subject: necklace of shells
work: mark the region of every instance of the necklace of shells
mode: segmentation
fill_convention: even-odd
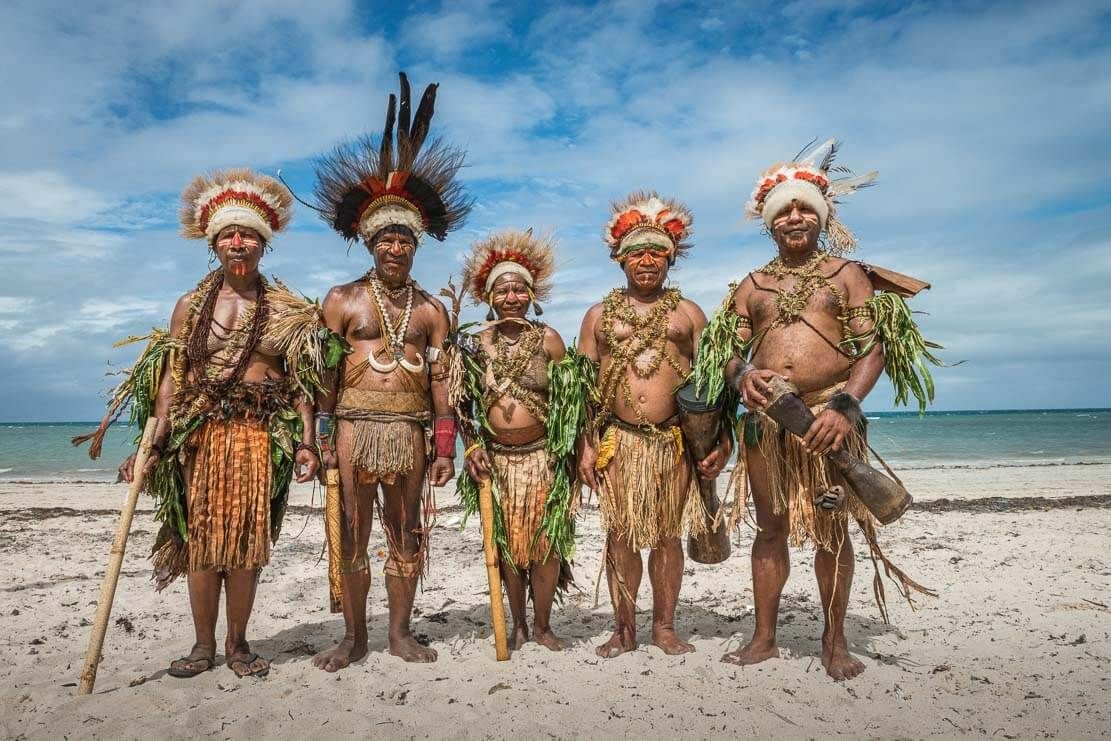
[[[411,373],[421,373],[424,369],[424,361],[422,356],[418,354],[416,363],[409,362],[404,353],[405,338],[412,315],[414,288],[411,282],[405,286],[406,305],[396,326],[391,319],[382,295],[384,288],[375,274],[367,275],[368,291],[374,303],[378,316],[384,340],[384,349],[392,358],[384,363],[378,361],[373,351],[368,353],[368,364],[376,371],[383,374],[390,373],[400,366]]]

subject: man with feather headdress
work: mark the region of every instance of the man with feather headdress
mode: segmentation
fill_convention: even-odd
[[[723,392],[735,394],[749,410],[738,425],[739,453],[732,480],[736,487],[733,523],[745,512],[750,490],[757,529],[751,553],[756,624],[751,642],[721,659],[744,666],[779,656],[775,636],[779,600],[789,572],[788,543],[812,542],[816,548],[815,569],[826,623],[822,638],[822,662],[828,674],[838,680],[853,678],[865,668],[849,651],[843,629],[853,575],[854,553],[847,531],[849,518],[858,522],[877,568],[876,599],[885,620],[886,613],[878,567],[880,562],[909,602],[912,591],[930,593],[889,562],[877,545],[876,520],[824,455],[845,448],[856,460],[866,460],[865,422],[859,405],[886,368],[896,385],[897,402],[905,400],[908,387],[917,394],[922,409],[933,394],[923,359],[936,362],[911,320],[903,298],[929,286],[909,277],[845,259],[856,243],[852,232],[837,218],[837,198],[871,184],[877,173],[854,177],[843,168],[832,167],[838,144],[832,139],[803,151],[790,162],[773,165],[758,180],[745,210],[749,218],[762,220],[777,248],[777,257],[733,285],[705,331],[694,376],[696,385],[709,387],[711,400]],[[816,417],[803,438],[793,436],[763,412],[770,399],[769,382],[777,378],[790,382]]]
[[[460,365],[453,401],[465,423],[460,430],[465,444],[465,470],[457,485],[468,516],[479,510],[479,482],[490,479],[494,496],[493,530],[499,553],[500,572],[506,585],[514,626],[511,647],[518,650],[530,639],[556,652],[563,645],[550,628],[550,614],[557,588],[565,588],[570,581],[570,561],[574,551],[574,515],[579,487],[573,461],[576,442],[586,414],[581,355],[566,348],[557,331],[542,322],[525,318],[530,308],[539,316],[543,312],[539,302],[550,297],[555,251],[552,242],[529,231],[508,230],[494,234],[474,245],[463,270],[463,286],[476,305],[489,304],[488,326],[475,335],[459,330],[453,360]],[[525,619],[526,593],[533,598],[534,614],[531,636]]]
[[[416,250],[426,235],[442,242],[448,232],[461,225],[471,206],[455,177],[463,162],[463,152],[435,140],[426,142],[438,86],[429,84],[413,114],[408,79],[400,74],[400,100],[390,95],[384,133],[377,143],[367,136],[340,146],[317,161],[316,207],[328,224],[349,242],[361,240],[373,257],[374,267],[359,279],[330,289],[323,305],[325,323],[354,347],[330,383],[330,393],[318,402],[316,415],[325,468],[339,468],[344,525],[339,606],[344,614],[345,634],[339,645],[315,656],[314,664],[331,673],[364,656],[367,650],[366,602],[371,578],[366,553],[374,508],[377,504],[389,551],[384,570],[389,609],[388,645],[390,653],[407,661],[434,662],[437,652],[419,643],[410,632],[410,619],[419,577],[425,572],[429,535],[435,511],[430,486],[443,486],[454,477],[455,421],[447,393],[447,362],[443,351],[450,323],[444,305],[420,288],[410,276]]]
[[[641,549],[650,548],[648,570],[653,592],[652,642],[667,654],[681,654],[695,649],[675,634],[674,619],[685,561],[681,541],[685,529],[694,535],[706,529],[708,519],[696,487],[695,474],[711,480],[720,472],[731,450],[727,436],[703,460],[695,462],[684,448],[675,393],[690,373],[695,348],[706,320],[702,310],[673,287],[664,287],[670,267],[689,250],[692,218],[688,209],[677,201],[641,191],[616,204],[602,235],[612,258],[623,269],[627,287],[613,290],[602,302],[589,308],[580,331],[580,351],[598,366],[597,404],[588,435],[583,435],[579,469],[582,480],[597,492],[606,531],[605,564],[616,624],[613,636],[595,651],[603,658],[611,658],[636,649],[636,600],[643,569]]]
[[[197,640],[189,654],[171,663],[169,675],[189,678],[215,667],[215,632],[222,586],[226,594],[227,634],[224,647],[226,664],[239,676],[268,674],[269,662],[251,651],[245,635],[260,571],[269,559],[271,541],[278,539],[292,474],[299,483],[311,480],[317,468],[312,422],[312,400],[329,363],[343,354],[342,341],[321,329],[320,308],[261,275],[258,265],[274,234],[286,227],[291,215],[292,196],[278,180],[245,170],[227,170],[196,178],[183,194],[181,215],[184,237],[206,240],[220,265],[177,302],[167,330],[156,330],[142,355],[113,394],[109,412],[95,434],[74,439],[75,444],[93,438],[90,455],[97,457],[106,427],[131,404],[131,421],[142,428],[152,414],[158,421],[145,472],[145,487],[156,499],[156,516],[162,525],[152,553],[158,590],[185,573]],[[135,455],[120,466],[121,478],[131,482]]]

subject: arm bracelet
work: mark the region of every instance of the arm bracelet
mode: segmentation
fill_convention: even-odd
[[[454,458],[455,452],[456,420],[452,417],[439,417],[435,419],[433,431],[434,441],[434,446],[436,457],[443,458]]]
[[[855,397],[848,393],[844,392],[839,392],[830,398],[825,408],[840,413],[849,421],[851,426],[855,428],[860,424],[862,417],[862,413],[860,403]]]
[[[324,412],[319,412],[314,415],[315,438],[321,451],[330,451],[335,429],[334,428],[334,420],[332,414]]]
[[[743,394],[743,385],[744,377],[749,373],[758,370],[756,366],[750,362],[745,362],[735,377],[735,385],[737,392]]]

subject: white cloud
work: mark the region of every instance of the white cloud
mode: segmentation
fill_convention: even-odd
[[[33,302],[27,299],[21,297],[7,296],[0,296],[0,314],[18,314],[25,313],[31,310]]]
[[[96,191],[76,184],[60,172],[38,170],[40,171],[6,172],[0,171],[0,219],[27,219],[49,224],[71,225],[85,223],[111,206],[112,202]]]
[[[441,60],[454,58],[467,51],[507,36],[509,29],[500,9],[492,9],[489,0],[472,0],[468,2],[457,2],[445,3],[442,9],[436,13],[418,14],[409,17],[403,25],[402,46],[418,55]]]

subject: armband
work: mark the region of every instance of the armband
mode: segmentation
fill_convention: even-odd
[[[434,438],[434,449],[437,458],[454,458],[455,453],[456,421],[453,417],[439,417],[435,419],[433,436]]]
[[[735,376],[735,386],[738,393],[743,393],[743,385],[744,377],[749,373],[758,370],[756,366],[750,362],[746,362]]]
[[[860,403],[857,399],[850,394],[845,392],[839,392],[830,398],[825,408],[840,413],[849,421],[851,426],[855,428],[859,425],[862,418]]]
[[[318,445],[321,451],[330,451],[334,432],[334,420],[332,414],[321,412],[314,415],[315,437]]]
[[[425,358],[428,363],[439,363],[441,360],[444,353],[442,349],[430,346],[425,347]]]
[[[847,324],[855,319],[861,319],[867,321],[874,321],[874,314],[870,306],[863,305],[849,309],[843,317],[843,322]]]

